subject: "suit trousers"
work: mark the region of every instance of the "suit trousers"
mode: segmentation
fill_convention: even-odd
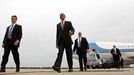
[[[118,55],[114,55],[113,58],[114,62],[114,66],[115,68],[119,68],[120,66],[120,57]]]
[[[5,70],[6,64],[7,64],[10,52],[11,51],[13,55],[14,60],[16,65],[16,69],[19,69],[20,67],[20,61],[19,56],[18,47],[16,47],[11,44],[11,40],[8,40],[8,42],[4,49],[4,53],[2,58],[1,67],[2,70]]]
[[[73,62],[72,57],[72,44],[71,43],[67,43],[63,40],[62,39],[58,45],[58,51],[57,58],[54,65],[56,67],[61,68],[62,59],[63,57],[64,50],[65,48],[67,60],[69,69],[72,69]]]
[[[82,50],[80,49],[82,48],[78,48],[77,51],[78,56],[79,60],[80,71],[81,70],[83,70],[83,62],[84,64],[85,69],[87,66],[87,60],[86,51]]]

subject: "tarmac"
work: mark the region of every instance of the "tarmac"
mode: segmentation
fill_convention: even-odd
[[[72,72],[68,72],[68,69],[63,69],[62,68],[61,73],[57,73],[56,71],[53,71],[53,69],[21,69],[21,71],[19,72],[15,72],[15,69],[6,69],[6,72],[4,73],[0,73],[0,75],[134,75],[134,68],[126,68],[124,69],[89,69],[86,71],[80,72],[79,69],[74,69],[74,71]]]

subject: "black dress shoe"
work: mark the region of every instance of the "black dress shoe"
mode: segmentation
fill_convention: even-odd
[[[59,74],[61,72],[60,68],[53,66],[52,65],[52,69],[58,72]]]
[[[84,70],[87,71],[87,67],[84,67]]]
[[[0,72],[6,72],[6,70],[0,70]]]
[[[79,71],[83,71],[81,68]]]
[[[16,69],[16,72],[20,72],[20,70],[18,69]]]
[[[68,72],[73,72],[73,69],[69,69]]]

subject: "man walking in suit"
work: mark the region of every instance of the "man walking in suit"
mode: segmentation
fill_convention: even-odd
[[[72,68],[73,63],[72,58],[72,45],[73,43],[71,37],[74,33],[75,30],[74,29],[71,22],[69,21],[65,21],[65,17],[66,17],[64,13],[61,13],[60,16],[61,22],[57,24],[57,31],[56,42],[56,46],[58,49],[57,59],[56,60],[54,66],[52,66],[53,69],[58,72],[61,72],[60,67],[61,69],[61,64],[64,50],[65,48],[67,60],[68,64],[69,70],[68,72],[72,72],[73,70],[73,66]]]
[[[87,69],[87,64],[86,66],[87,62],[87,58],[86,53],[87,55],[87,51],[89,48],[89,46],[87,41],[86,38],[82,37],[82,33],[80,32],[78,33],[78,37],[75,41],[75,44],[73,50],[73,52],[75,52],[75,50],[78,55],[79,61],[80,71],[83,71],[83,62],[84,64],[84,68],[86,72]]]
[[[119,49],[115,47],[117,46],[113,45],[113,49],[111,49],[111,53],[113,57],[114,63],[114,67],[118,68],[119,70],[120,68],[120,62],[121,54]]]
[[[20,61],[19,57],[18,48],[19,47],[22,36],[22,27],[20,25],[16,24],[17,18],[17,17],[18,16],[14,15],[11,17],[11,22],[13,23],[9,26],[7,28],[3,42],[2,46],[4,49],[4,54],[2,58],[1,68],[0,72],[6,72],[5,67],[6,69],[6,64],[7,64],[10,52],[11,51],[13,55],[14,60],[16,65],[16,72],[19,72],[20,70]]]

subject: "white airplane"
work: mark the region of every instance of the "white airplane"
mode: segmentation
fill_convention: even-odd
[[[90,50],[87,55],[88,62],[89,61],[95,61],[97,59],[93,52],[92,51],[94,48],[95,50],[98,54],[99,54],[101,58],[106,59],[112,59],[111,50],[113,47],[113,45],[116,45],[117,48],[119,48],[122,55],[122,57],[124,60],[124,65],[128,65],[127,66],[131,64],[134,64],[134,43],[129,43],[115,42],[90,42],[89,45]],[[78,59],[77,55],[75,53],[73,57],[76,59]]]

